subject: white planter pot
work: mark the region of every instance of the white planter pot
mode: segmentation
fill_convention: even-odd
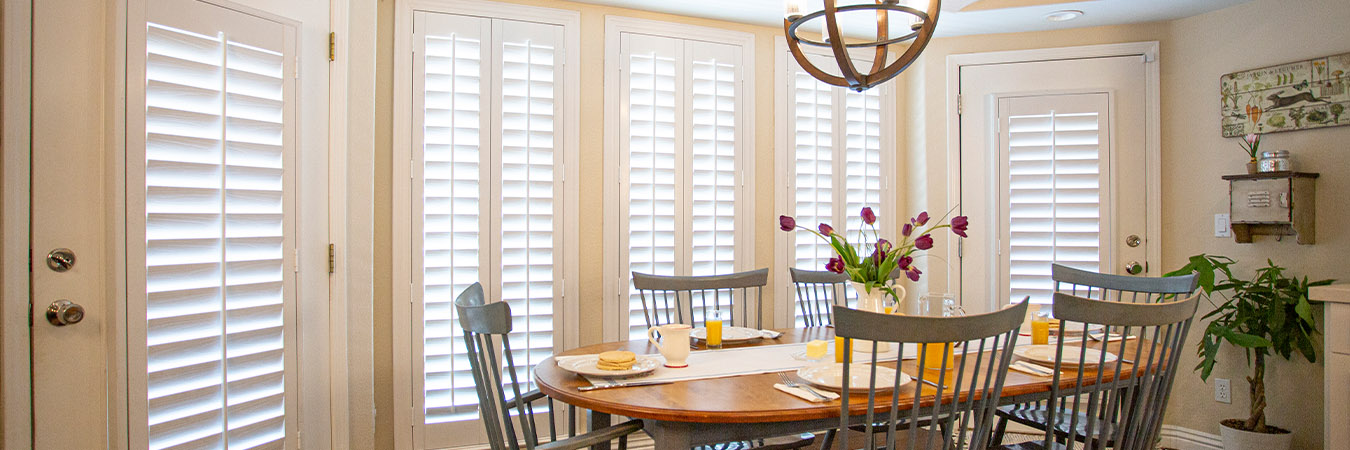
[[[1236,429],[1220,424],[1222,442],[1224,450],[1290,450],[1293,434],[1289,433],[1272,434],[1251,432]]]

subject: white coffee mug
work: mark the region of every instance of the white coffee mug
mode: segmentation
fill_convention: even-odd
[[[648,333],[649,342],[656,346],[666,361],[665,366],[671,368],[683,368],[688,366],[687,359],[690,353],[690,333],[693,327],[683,324],[668,324],[649,328]],[[654,334],[659,330],[662,341],[658,342]]]

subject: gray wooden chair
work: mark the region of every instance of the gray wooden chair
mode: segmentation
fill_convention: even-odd
[[[1081,442],[1084,449],[1150,450],[1154,448],[1187,335],[1198,304],[1198,296],[1160,303],[1129,303],[1088,299],[1056,292],[1053,306],[1054,316],[1066,322],[1062,326],[1087,331],[1094,325],[1104,325],[1138,339],[1067,344],[1061,339],[1056,345],[1055,373],[1051,382],[1050,405],[1041,411],[1041,420],[1055,427],[1046,427],[1043,440],[997,447],[1005,450],[1070,448],[1074,442]],[[1077,353],[1077,360],[1096,363],[1096,370],[1081,370],[1064,364],[1064,355]],[[1090,359],[1086,352],[1089,347],[1107,350]],[[1119,361],[1107,362],[1107,351],[1118,356]],[[1123,372],[1127,365],[1132,373]]]
[[[1153,303],[1178,299],[1179,296],[1187,296],[1196,290],[1198,280],[1195,274],[1175,277],[1141,277],[1122,275],[1105,274],[1072,268],[1058,264],[1052,264],[1052,275],[1056,292],[1092,299],[1128,303]],[[1002,407],[998,412],[999,422],[995,429],[995,444],[1000,443],[1010,421],[1040,430],[1047,429],[1046,410],[1049,400]],[[1103,333],[1119,334],[1119,330],[1103,330]]]
[[[793,268],[789,268],[790,276],[796,291],[798,308],[801,312],[805,326],[828,326],[833,324],[833,319],[831,313],[833,305],[848,306],[849,301],[847,284],[849,280],[848,275],[826,271],[812,271]],[[897,269],[891,273],[891,279],[896,279],[903,273]]]
[[[885,435],[884,449],[946,449],[983,448],[988,445],[996,409],[1006,376],[1016,335],[1026,314],[1028,301],[1012,307],[986,314],[955,317],[924,317],[877,314],[836,306],[833,311],[836,335],[845,338],[869,340],[874,351],[878,342],[891,342],[899,345],[901,361],[905,358],[904,343],[929,344],[919,347],[912,383],[901,387],[899,377],[890,385],[877,386],[878,353],[872,352],[867,379],[873,380],[867,387],[865,409],[851,406],[862,393],[841,396],[840,437],[837,450],[848,450],[850,423],[861,421],[866,450],[876,450],[876,427],[882,427]],[[967,352],[951,359],[943,355],[940,367],[926,367],[924,361],[928,351],[945,351],[959,344]],[[843,392],[850,392],[851,365],[845,364],[843,378]],[[924,396],[943,393],[925,406]],[[845,352],[852,352],[852,341],[847,341]],[[912,397],[903,404],[899,401],[904,394]],[[932,388],[924,382],[930,381],[938,385]]]
[[[641,296],[647,326],[657,326],[670,323],[682,323],[698,327],[704,322],[707,312],[720,309],[728,309],[732,311],[729,325],[753,328],[761,328],[763,288],[767,285],[768,268],[730,274],[707,276],[671,276],[653,275],[633,272],[633,284]]]
[[[512,317],[509,305],[504,302],[487,303],[482,286],[477,282],[457,296],[454,303],[467,347],[467,353],[479,400],[481,414],[492,450],[519,450],[522,440],[527,450],[574,450],[618,440],[620,450],[627,449],[627,436],[643,429],[641,420],[633,420],[579,435],[575,431],[575,411],[568,405],[569,437],[559,440],[553,401],[535,389],[522,393],[521,386],[529,380],[518,380],[508,336],[512,329]],[[546,401],[549,425],[550,442],[540,443],[535,418],[534,404],[541,401]],[[508,375],[509,382],[503,379],[503,370]],[[509,398],[504,386],[509,386],[511,390]]]
[[[798,307],[801,312],[804,323],[807,327],[833,325],[833,319],[831,313],[833,305],[846,306],[846,288],[845,284],[848,280],[847,275],[828,271],[814,271],[790,268],[790,276],[795,287]]]

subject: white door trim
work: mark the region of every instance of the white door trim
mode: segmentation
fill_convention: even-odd
[[[958,97],[960,93],[960,70],[962,66],[1127,56],[1138,55],[1146,62],[1145,96],[1146,188],[1146,207],[1147,239],[1145,243],[1147,258],[1156,268],[1161,262],[1161,173],[1159,43],[1155,41],[1125,43],[949,55],[946,60],[946,86],[945,91],[947,138],[947,199],[950,204],[960,198],[961,142],[960,116],[958,112]],[[959,260],[956,246],[947,246],[947,260]],[[949,283],[959,283],[961,274],[959,270],[949,276]]]
[[[0,344],[4,350],[0,352],[0,401],[4,406],[0,413],[0,448],[28,448],[32,446],[31,425],[31,406],[29,302],[30,282],[28,269],[30,233],[30,188],[31,20],[31,0],[4,0],[3,7],[3,83],[2,125],[0,123],[0,142],[3,188],[0,192],[0,276]]]

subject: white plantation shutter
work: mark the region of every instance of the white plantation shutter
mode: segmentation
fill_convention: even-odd
[[[863,207],[871,207],[878,216],[881,236],[894,239],[887,230],[896,229],[883,194],[883,133],[893,133],[893,126],[883,126],[882,97],[890,94],[887,86],[870,89],[861,93],[819,82],[788,57],[787,66],[787,108],[789,148],[791,152],[786,178],[790,179],[789,207],[798,224],[814,229],[821,223],[828,223],[852,242],[858,242],[858,233],[864,225],[859,214]],[[825,270],[825,265],[835,254],[831,247],[811,233],[798,232],[792,234],[789,260],[792,267],[808,270]],[[831,65],[832,59],[819,55],[807,55],[818,65]],[[852,300],[857,295],[848,287],[845,294]],[[801,325],[801,310],[795,310],[794,316]],[[789,298],[796,292],[788,289]]]
[[[626,292],[628,335],[634,339],[646,334],[646,328],[641,297],[631,284],[631,272],[667,275],[708,275],[732,273],[743,269],[737,261],[741,168],[740,160],[743,113],[739,97],[743,88],[741,46],[630,33],[622,33],[620,58],[622,75],[621,102],[627,109],[627,121],[621,124],[620,172],[627,184],[620,217],[627,220],[620,224],[627,246],[622,252],[621,292]]]
[[[133,52],[144,51],[144,65],[131,64],[132,73],[143,71],[143,91],[132,82],[127,105],[132,112],[144,107],[144,121],[128,120],[128,259],[137,263],[128,270],[132,447],[160,448],[294,448],[296,309],[294,260],[295,186],[291,172],[295,156],[293,98],[294,30],[285,25],[205,3],[179,2],[148,7],[144,47],[132,46]],[[144,398],[145,409],[134,406],[137,398]]]
[[[1109,141],[1104,124],[1108,123],[1105,94],[1078,94],[1000,99],[1000,117],[1004,125],[1006,177],[1003,181],[1008,201],[1004,219],[1009,225],[1003,244],[1009,298],[1017,301],[1028,295],[1036,302],[1049,303],[1054,289],[1050,275],[1051,263],[1100,272],[1105,258],[1103,225],[1107,222],[1102,204],[1109,171],[1105,167]]]
[[[489,123],[485,79],[488,72],[483,41],[488,37],[490,23],[485,19],[437,14],[419,14],[418,33],[415,72],[422,83],[413,98],[422,105],[413,112],[421,118],[419,130],[414,130],[414,143],[422,152],[414,151],[414,161],[421,159],[420,200],[420,220],[414,220],[414,228],[421,227],[420,240],[414,237],[414,245],[421,244],[420,280],[422,307],[423,392],[425,423],[438,423],[475,418],[478,400],[452,300],[472,283],[482,281],[480,267],[486,266],[484,222],[487,212],[481,198],[490,193],[484,182],[484,148],[489,146],[489,133],[480,132],[480,127]]]
[[[560,127],[562,43],[562,26],[419,11],[415,14],[414,103],[414,172],[414,304],[421,304],[420,344],[414,352],[414,370],[421,369],[420,399],[426,446],[435,447],[483,443],[477,411],[479,402],[452,300],[473,282],[482,282],[490,300],[508,301],[514,317],[510,339],[519,380],[529,383],[533,366],[552,354],[561,341],[561,318],[556,309],[562,300],[562,217],[559,200],[563,191]]]

